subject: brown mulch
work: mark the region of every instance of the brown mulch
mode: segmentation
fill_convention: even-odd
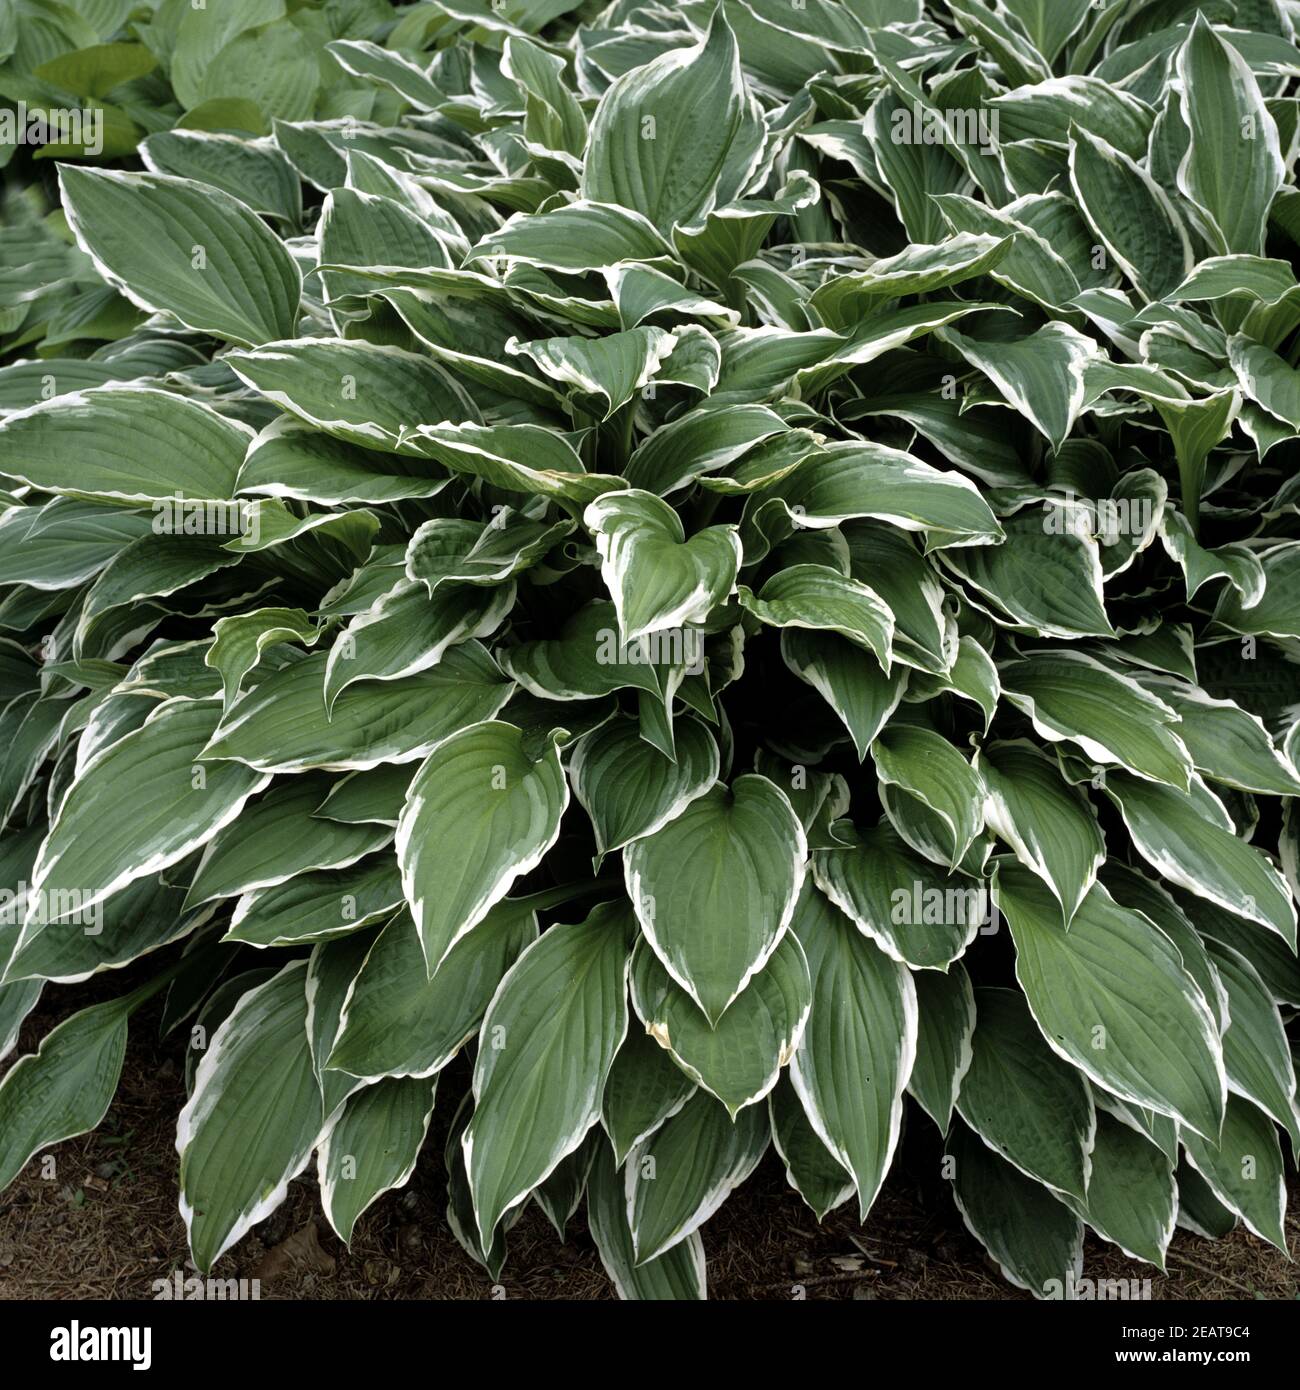
[[[159,1042],[155,1014],[143,1010],[134,1023],[118,1097],[97,1132],[54,1147],[55,1174],[44,1177],[39,1155],[0,1198],[0,1299],[149,1299],[157,1279],[192,1275],[176,1201],[175,1117],[184,1102],[183,1033]],[[931,1169],[918,1122],[864,1228],[848,1204],[819,1225],[788,1184],[774,1154],[708,1224],[704,1232],[711,1297],[730,1300],[841,1299],[967,1300],[1028,1298],[1002,1281],[963,1226],[942,1185],[916,1176]],[[293,1183],[287,1202],[217,1264],[214,1277],[260,1279],[263,1299],[485,1299],[495,1296],[489,1276],[458,1246],[445,1221],[446,1197],[441,1152],[452,1105],[441,1100],[420,1164],[407,1188],[386,1195],[361,1218],[349,1251],[320,1217],[312,1172]],[[1089,1236],[1085,1273],[1093,1279],[1150,1279],[1152,1299],[1294,1299],[1300,1296],[1297,1267],[1241,1227],[1224,1241],[1210,1242],[1179,1230],[1172,1243],[1165,1277]],[[534,1204],[509,1234],[510,1254],[495,1297],[594,1301],[614,1296],[579,1213],[562,1242]],[[41,1008],[25,1030],[20,1053],[28,1050],[68,1008],[61,998],[59,1010]],[[1295,1184],[1288,1223],[1291,1249],[1300,1251],[1300,1189]],[[443,1095],[458,1094],[468,1074],[458,1070]]]

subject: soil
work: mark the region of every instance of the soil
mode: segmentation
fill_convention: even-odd
[[[175,1117],[184,1102],[183,1037],[157,1038],[157,1017],[143,1010],[133,1021],[130,1047],[116,1100],[97,1131],[52,1148],[53,1168],[36,1157],[0,1199],[0,1300],[153,1298],[155,1280],[193,1276],[176,1201]],[[819,1224],[786,1182],[783,1167],[771,1152],[752,1179],[711,1219],[703,1232],[711,1297],[724,1300],[815,1299],[999,1300],[1029,1298],[1004,1282],[965,1229],[942,1184],[919,1176],[934,1169],[919,1117],[865,1227],[848,1204]],[[607,1299],[615,1297],[579,1213],[562,1241],[533,1203],[510,1233],[509,1254],[498,1288],[456,1242],[445,1221],[446,1194],[441,1154],[452,1106],[441,1101],[420,1162],[407,1188],[383,1196],[359,1221],[350,1250],[340,1242],[320,1215],[312,1172],[293,1183],[287,1201],[217,1264],[213,1277],[259,1279],[262,1299]],[[1297,1268],[1269,1245],[1240,1228],[1216,1243],[1179,1230],[1171,1244],[1166,1276],[1089,1236],[1084,1271],[1091,1279],[1151,1279],[1151,1299],[1295,1299],[1300,1296]],[[42,1008],[29,1019],[16,1055],[31,1050],[52,1024],[105,991],[90,986],[56,991],[57,1007]],[[1300,1251],[1300,1183],[1293,1178],[1288,1229],[1290,1249]],[[468,1078],[459,1060],[443,1092],[458,1095]]]

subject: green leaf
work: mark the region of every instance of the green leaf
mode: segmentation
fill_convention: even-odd
[[[1042,512],[1030,507],[1005,521],[1005,544],[943,551],[942,562],[1008,615],[1009,620],[1036,635],[1048,637],[1114,636],[1103,602],[1101,565],[1097,542],[1070,529],[1057,507],[1046,503]]]
[[[230,3],[212,11],[205,9],[183,11],[175,28],[175,46],[172,53],[172,82],[183,105],[190,108],[203,100],[203,79],[212,62],[226,45],[247,29],[258,28],[282,17],[286,11],[282,0],[234,0]]]
[[[204,844],[240,814],[248,797],[265,787],[270,778],[242,765],[210,763],[203,758],[205,747],[221,714],[214,702],[177,699],[158,704],[142,727],[126,734],[87,763],[66,793],[33,870],[33,888],[48,894],[73,891],[83,912],[136,879],[161,872]],[[133,808],[131,816],[105,816],[104,806],[118,804],[121,797]]]
[[[265,650],[282,643],[299,642],[312,646],[319,636],[319,629],[302,609],[271,607],[218,619],[213,627],[214,637],[204,656],[204,663],[220,674],[226,711],[240,692],[245,676],[258,665]]]
[[[883,823],[865,835],[848,834],[844,827],[836,827],[842,847],[821,852],[813,858],[813,875],[820,890],[891,958],[919,970],[943,970],[964,952],[990,913],[985,884],[958,874],[950,874],[909,847],[893,827]]]
[[[522,513],[504,507],[495,512],[493,522],[479,529],[475,524],[448,518],[436,518],[423,524],[413,535],[406,554],[407,578],[423,582],[431,596],[446,584],[497,585],[543,560],[549,550],[573,530],[571,523],[531,521]]]
[[[222,719],[203,753],[205,759],[237,761],[266,772],[297,772],[312,768],[341,771],[372,768],[386,762],[410,762],[426,757],[438,743],[459,730],[496,715],[513,690],[481,644],[468,642],[450,650],[436,667],[417,675],[390,681],[364,683],[339,696],[327,721],[323,685],[328,655],[319,652],[279,669],[242,696]]]
[[[833,631],[873,653],[887,675],[890,666],[895,617],[882,599],[867,586],[826,566],[807,564],[780,570],[768,579],[757,596],[743,586],[739,594],[740,604],[766,624],[779,628],[794,627]]]
[[[501,663],[508,674],[535,697],[551,700],[589,700],[604,696],[628,686],[652,694],[660,694],[659,668],[650,658],[656,654],[649,641],[621,644],[613,603],[595,602],[583,608],[566,623],[557,637],[526,642],[501,652]]]
[[[832,1155],[852,1174],[858,1195],[860,1219],[864,1222],[890,1166],[901,1128],[903,1095],[917,1050],[917,1000],[910,973],[855,930],[853,924],[808,884],[801,897],[792,927],[805,949],[812,978],[813,1004],[808,1026],[791,1062],[791,1078],[811,1125]]]
[[[1188,1161],[1208,1185],[1216,1198],[1239,1216],[1254,1233],[1285,1252],[1287,1248],[1284,1220],[1286,1202],[1285,1167],[1275,1128],[1271,1120],[1250,1102],[1234,1096],[1228,1098],[1222,1133],[1216,1146],[1197,1134],[1183,1132],[1181,1136]]]
[[[702,1300],[708,1297],[703,1243],[695,1232],[657,1258],[639,1263],[627,1215],[623,1176],[607,1146],[601,1146],[594,1159],[588,1180],[587,1223],[602,1263],[623,1300],[668,1301]]]
[[[420,932],[428,975],[433,976],[458,941],[485,917],[517,878],[533,870],[555,842],[570,795],[558,752],[563,730],[553,734],[546,752],[536,762],[527,755],[520,731],[507,723],[487,721],[454,733],[434,750],[413,779],[397,829],[397,850],[405,892]]]
[[[0,1085],[0,1192],[7,1188],[35,1153],[63,1140],[93,1130],[105,1116],[117,1087],[125,1055],[129,1009],[126,999],[114,999],[77,1012],[46,1034],[36,1053],[23,1056],[7,1071]]]
[[[432,1116],[436,1083],[412,1078],[386,1078],[351,1095],[318,1152],[318,1169],[322,1206],[335,1232],[349,1247],[357,1218],[385,1192],[404,1186],[411,1177]]]
[[[1126,676],[1114,672],[1082,653],[1058,651],[1034,653],[1022,660],[1005,663],[1001,669],[1007,699],[1031,718],[1038,734],[1053,742],[1065,740],[1075,743],[1086,757],[1105,766],[1122,765],[1144,778],[1187,789],[1192,761],[1177,735],[1178,717],[1175,710]]]
[[[772,490],[802,527],[827,528],[857,518],[874,517],[905,530],[925,533],[927,549],[987,544],[1001,539],[1002,529],[972,483],[959,473],[939,471],[905,453],[874,444],[837,445],[816,457]]]
[[[520,956],[503,981],[484,1018],[483,1033],[487,1043],[478,1054],[474,1072],[475,1111],[462,1141],[480,1240],[487,1246],[500,1220],[579,1146],[600,1115],[601,1097],[613,1059],[627,1031],[626,985],[631,918],[624,904],[597,907],[583,924],[554,926]]]
[[[916,1057],[908,1082],[908,1090],[944,1134],[948,1132],[961,1086],[972,1059],[972,1037],[975,1024],[975,999],[968,975],[962,965],[954,963],[947,972],[921,971],[912,976],[919,1006]]]
[[[672,50],[616,80],[604,94],[593,116],[581,187],[583,198],[619,205],[643,214],[664,234],[679,224],[696,223],[703,214],[740,196],[759,165],[764,130],[757,104],[746,90],[736,40],[723,13],[716,11],[704,39],[695,47]]]
[[[186,178],[210,185],[242,201],[256,213],[277,218],[290,230],[297,230],[302,218],[301,182],[286,158],[273,146],[227,134],[178,127],[156,132],[140,143],[140,157],[152,172]]]
[[[281,242],[243,202],[213,187],[191,180],[165,175],[100,170],[64,165],[59,169],[64,208],[79,243],[108,281],[146,311],[170,313],[188,327],[243,345],[255,345],[290,336],[294,332],[301,289],[300,270]]]
[[[930,293],[989,272],[1012,248],[1011,238],[961,232],[934,245],[910,245],[895,256],[879,259],[866,271],[838,275],[818,286],[808,301],[827,326],[845,333],[855,327],[862,311],[872,308],[874,299],[892,299],[912,294]]]
[[[1178,190],[1204,213],[1205,230],[1217,253],[1262,254],[1268,210],[1285,177],[1277,127],[1265,103],[1254,74],[1238,50],[1198,15],[1176,57],[1176,69],[1184,95],[1181,109],[1191,137],[1187,153],[1178,169]]]
[[[434,977],[427,977],[420,937],[409,916],[400,913],[378,936],[363,963],[344,1008],[340,1030],[326,1065],[370,1083],[384,1076],[430,1077],[442,1068],[476,1032],[484,1012],[501,981],[520,953],[538,937],[534,903],[525,898],[500,902],[474,931],[455,947]]]
[[[625,480],[615,475],[587,473],[570,443],[554,433],[532,425],[479,426],[474,424],[420,425],[416,432],[419,451],[455,472],[471,475],[505,491],[545,496],[577,505],[585,505],[605,493],[625,487]]]
[[[627,642],[671,628],[706,621],[712,610],[732,593],[741,559],[741,545],[734,526],[714,526],[687,537],[680,518],[667,503],[650,493],[636,489],[606,494],[588,505],[583,520],[595,537],[604,582],[614,601],[621,633]]]
[[[1300,574],[1300,546],[1283,542],[1255,556],[1262,595],[1253,590],[1243,597],[1224,591],[1215,613],[1216,621],[1239,632],[1264,633],[1286,637],[1297,635],[1300,627],[1295,615],[1295,593]]]
[[[989,1147],[1028,1176],[1063,1195],[1083,1200],[1088,1189],[1089,1159],[1097,1123],[1086,1081],[1074,1068],[1062,1060],[1048,1047],[1019,991],[982,987],[975,995],[977,1010],[972,1062],[962,1081],[956,1106],[963,1120]]]
[[[718,779],[720,754],[713,736],[703,724],[690,719],[676,729],[674,762],[641,737],[637,722],[617,717],[582,737],[575,745],[569,767],[574,793],[591,819],[600,856],[656,831],[676,818],[690,803],[707,792]]]
[[[443,476],[432,476],[423,462],[384,452],[363,449],[324,434],[286,414],[263,429],[251,445],[240,469],[235,489],[241,494],[254,494],[333,505],[344,503],[384,503],[410,498],[431,498],[443,490],[449,480]]]
[[[1151,108],[1127,92],[1094,76],[1075,74],[1021,87],[991,98],[988,105],[998,118],[998,138],[1001,143],[1026,140],[1066,145],[1069,139],[1072,125],[1086,137],[1094,137],[1134,160],[1145,156],[1154,114]],[[1069,0],[1057,9],[1069,9]]]
[[[801,679],[820,692],[851,735],[860,762],[866,759],[868,748],[898,706],[907,686],[908,672],[897,665],[888,676],[881,670],[876,658],[857,645],[833,633],[792,628],[782,632],[781,652],[786,665]]]
[[[4,542],[4,553],[0,560],[0,581],[9,584],[24,584],[45,592],[77,588],[93,578],[130,542],[149,533],[150,523],[143,517],[126,509],[56,497],[43,508],[15,506],[0,515],[0,542]]]
[[[701,476],[716,474],[763,442],[787,431],[781,417],[765,405],[735,405],[720,409],[706,403],[664,424],[637,447],[623,471],[631,486],[665,496]]]
[[[566,272],[582,273],[634,263],[651,263],[671,260],[673,250],[651,222],[637,211],[614,205],[617,199],[583,199],[533,215],[516,214],[482,240],[472,251],[466,265],[481,259],[498,256],[526,265]]]
[[[1239,333],[1228,340],[1229,361],[1246,395],[1271,415],[1289,426],[1292,432],[1300,431],[1300,374],[1276,353],[1265,346],[1252,342]]]
[[[236,903],[224,940],[264,947],[313,942],[353,933],[363,927],[390,919],[404,901],[397,865],[390,853],[340,870],[323,869],[306,871],[279,883],[245,892]],[[385,832],[389,827],[370,827]]]
[[[1085,368],[1100,354],[1096,342],[1066,324],[1055,322],[1015,341],[988,341],[966,336],[951,328],[942,329],[940,336],[993,383],[1008,405],[1028,419],[1057,451],[1071,431],[1085,403]]]
[[[669,1053],[689,1078],[722,1102],[733,1119],[740,1110],[766,1097],[801,1038],[812,1001],[807,962],[797,938],[788,931],[762,969],[757,973],[714,1027],[710,1025],[687,993],[675,984],[643,939],[635,950],[631,975],[632,1003],[648,1032]]]
[[[62,396],[8,416],[0,425],[0,467],[5,475],[47,492],[130,503],[233,497],[237,472],[253,436],[248,427],[224,417],[208,406],[167,392],[119,384]],[[156,507],[154,522],[171,520]]]
[[[716,785],[660,829],[629,844],[623,853],[628,891],[645,936],[670,976],[689,994],[714,1026],[771,956],[789,926],[804,871],[807,838],[786,797],[765,777],[745,774],[728,787]]]
[[[985,790],[980,774],[946,739],[931,730],[897,723],[886,728],[870,747],[880,783],[882,800],[895,825],[909,840],[900,823],[903,811],[912,801],[920,802],[941,823],[940,842],[936,847],[950,869],[955,869],[983,827]],[[913,840],[913,848],[923,848]]]
[[[842,1205],[854,1194],[855,1187],[845,1170],[825,1146],[812,1127],[793,1087],[788,1081],[781,1081],[769,1096],[769,1111],[773,1145],[785,1166],[788,1183],[801,1195],[821,1223],[830,1211]]]
[[[766,1150],[770,1134],[766,1110],[760,1106],[745,1107],[732,1122],[725,1108],[705,1091],[698,1091],[680,1110],[633,1150],[626,1163],[626,1206],[638,1265],[656,1261],[688,1240],[757,1167]]]
[[[1165,1268],[1165,1253],[1174,1230],[1178,1193],[1171,1162],[1159,1149],[1135,1129],[1102,1111],[1098,1113],[1086,1201],[1071,1204],[1076,1212],[1102,1238],[1115,1244],[1128,1256]]]
[[[1210,820],[1200,798],[1119,773],[1106,779],[1105,790],[1120,811],[1137,850],[1163,878],[1275,933],[1295,949],[1297,920],[1295,903],[1281,875],[1261,852],[1238,837],[1224,815]]]
[[[461,386],[435,362],[395,347],[325,338],[268,343],[254,351],[228,353],[224,359],[241,380],[300,419],[345,442],[389,453],[421,456],[420,422],[425,420],[476,421],[479,412]]]
[[[1300,794],[1300,781],[1295,770],[1277,750],[1261,720],[1229,700],[1216,700],[1198,688],[1169,681],[1151,679],[1144,683],[1179,715],[1177,734],[1191,756],[1195,768],[1213,780],[1244,790],[1276,795]]]
[[[953,1167],[953,1197],[968,1229],[976,1236],[1010,1282],[1040,1298],[1063,1298],[1082,1270],[1083,1224],[1047,1188],[1025,1176],[982,1143],[964,1126],[959,1125],[948,1137],[946,1157]]]
[[[266,794],[244,808],[238,820],[220,830],[207,847],[190,884],[186,905],[192,907],[215,898],[229,897],[281,883],[309,870],[344,868],[388,842],[389,827],[373,825],[346,825],[335,821],[312,825],[311,816],[323,797],[327,783],[310,775],[275,784]]]
[[[985,808],[988,824],[1012,849],[1020,863],[1043,880],[1060,905],[1066,928],[1089,891],[1105,858],[1105,845],[1092,803],[1063,780],[1053,762],[1036,751],[1027,740],[989,744],[978,752],[975,765],[982,777],[988,794]]]
[[[438,664],[450,648],[472,639],[488,637],[501,625],[516,598],[513,584],[498,589],[445,587],[431,596],[424,584],[404,579],[366,611],[353,617],[339,634],[330,650],[323,689],[329,716],[341,694],[358,681],[391,681],[409,677]]]
[[[180,1154],[180,1205],[196,1267],[206,1273],[220,1256],[284,1200],[290,1182],[306,1167],[323,1127],[322,1097],[313,1068],[307,1028],[306,962],[294,960],[269,981],[244,994],[212,1038],[198,1066],[193,1092],[178,1121],[177,1148]]]
[[[594,397],[603,404],[600,419],[607,419],[647,384],[674,350],[676,340],[661,329],[642,327],[598,338],[558,337],[523,342],[511,341],[506,346],[507,353],[528,357],[544,375],[572,389],[582,399]]]
[[[632,1026],[613,1063],[605,1087],[602,1110],[602,1123],[611,1143],[615,1160],[622,1165],[631,1150],[680,1110],[697,1088],[695,1083],[677,1064],[657,1040],[646,1030]]]
[[[1167,193],[1130,155],[1083,129],[1076,129],[1071,138],[1070,161],[1071,184],[1082,212],[1114,261],[1147,301],[1164,299],[1186,278],[1193,264],[1189,237]]]
[[[1097,1083],[1124,1099],[1175,1118],[1188,1129],[1217,1136],[1222,1119],[1226,1084],[1216,1021],[1173,944],[1145,916],[1119,905],[1100,883],[1093,886],[1065,932],[1060,922],[1059,906],[1042,883],[1026,870],[1003,863],[998,868],[994,891],[998,905],[1008,919],[1016,949],[1016,975],[1044,1037],[1052,1049]],[[1153,1035],[1164,1040],[1160,1050],[1149,1046]]]
[[[1300,1146],[1300,1124],[1295,1107],[1295,1079],[1288,1041],[1278,1007],[1256,970],[1242,954],[1223,944],[1211,941],[1206,944],[1216,974],[1226,993],[1229,1023],[1223,1034],[1224,1059],[1230,1091],[1253,1102],[1288,1132],[1294,1153]]]

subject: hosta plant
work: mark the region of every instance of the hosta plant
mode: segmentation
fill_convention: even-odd
[[[1,231],[0,844],[0,1056],[56,987],[129,966],[10,1067],[0,1087],[0,1186],[52,1143],[95,1127],[111,1103],[132,1016],[146,1002],[189,1042],[189,1099],[177,1121],[180,1206],[204,1271],[314,1170],[325,1215],[344,1241],[367,1206],[411,1176],[436,1104],[447,1116],[448,1221],[494,1278],[530,1198],[562,1229],[578,1208],[622,1296],[702,1298],[709,1217],[772,1149],[817,1218],[846,1202],[866,1221],[908,1126],[924,1128],[964,1221],[1015,1286],[1056,1296],[1081,1272],[1084,1229],[1159,1267],[1176,1224],[1217,1235],[1238,1223],[1283,1248],[1285,1154],[1300,1142],[1289,1025],[1300,1002],[1295,909],[1300,740],[1300,313],[1295,6],[1290,0],[614,0],[157,4],[23,1],[2,11],[0,89],[10,102],[101,111],[112,140],[13,151]]]

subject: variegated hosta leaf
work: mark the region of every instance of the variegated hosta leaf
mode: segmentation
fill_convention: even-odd
[[[610,1067],[627,1030],[626,986],[632,919],[625,905],[597,907],[583,923],[552,928],[523,953],[505,977],[483,1020],[483,1039],[474,1070],[475,1111],[462,1139],[480,1240],[487,1245],[499,1221],[580,1144],[600,1116],[601,1099]]]
[[[76,894],[76,906],[83,912],[137,878],[162,871],[205,843],[239,815],[247,799],[267,784],[269,777],[241,764],[207,761],[205,748],[221,716],[218,703],[177,699],[157,706],[143,727],[122,737],[91,762],[70,788],[33,869],[33,889],[48,895],[59,892]],[[131,817],[104,815],[105,801],[123,797],[135,809]]]
[[[177,1140],[180,1163],[181,1207],[195,1264],[207,1271],[221,1254],[283,1201],[290,1181],[307,1165],[324,1123],[321,1092],[313,1068],[308,1036],[304,961],[290,963],[271,980],[245,994],[212,1037],[198,1068],[192,1096],[178,1119]]]
[[[240,699],[222,719],[202,754],[219,766],[228,760],[265,772],[299,772],[313,768],[337,771],[367,770],[388,762],[412,762],[422,759],[451,734],[494,717],[513,689],[482,645],[468,641],[451,650],[435,668],[405,678],[362,684],[341,694],[326,720],[323,682],[329,656],[321,651],[277,670]]]
[[[346,868],[390,841],[389,828],[378,825],[346,825],[337,822],[313,824],[312,816],[328,790],[328,780],[309,774],[277,784],[255,802],[245,806],[238,820],[223,829],[208,846],[190,884],[186,904],[193,906],[213,899],[240,895],[254,889],[282,884],[309,870]]]
[[[771,1090],[802,1036],[812,1001],[807,961],[797,938],[788,931],[762,969],[755,976],[713,1027],[685,991],[676,984],[644,941],[636,948],[631,976],[632,1004],[648,1032],[692,1080],[723,1102],[733,1117],[742,1108],[760,1100]]]
[[[150,504],[161,499],[221,499],[233,496],[236,477],[252,437],[247,426],[222,415],[204,403],[150,388],[119,384],[76,393],[11,414],[0,425],[0,473],[46,492],[101,498],[117,503]]]
[[[924,533],[927,548],[992,544],[1001,539],[1001,528],[974,485],[958,472],[941,471],[905,453],[875,445],[840,445],[814,458],[771,492],[796,516],[799,525],[819,528],[858,518],[878,518],[906,530]]]
[[[1219,1133],[1226,1093],[1223,1056],[1215,1018],[1172,943],[1142,914],[1119,906],[1101,884],[1094,885],[1065,932],[1061,927],[1059,906],[1043,883],[1023,869],[1004,863],[998,867],[995,890],[998,905],[1008,920],[1017,951],[1016,973],[1038,1025],[1050,1046],[1093,1080],[1127,1100],[1172,1116],[1188,1129],[1211,1138]],[[1157,1052],[1147,1044],[1155,1031],[1167,1044]],[[1098,977],[1097,960],[1106,962],[1104,979]]]
[[[731,595],[742,552],[736,531],[730,527],[712,527],[687,538],[677,513],[664,501],[646,492],[633,491],[606,494],[587,507],[583,520],[593,535],[601,558],[603,577],[615,603],[620,629],[627,643],[668,629],[705,621],[712,609]]]
[[[895,826],[914,847],[932,858],[937,848],[939,859],[955,869],[984,825],[984,786],[979,774],[944,738],[930,730],[899,724],[890,726],[872,743],[871,752],[881,784],[882,801]],[[924,809],[921,820],[937,833],[937,844],[907,828],[914,802]]]
[[[949,1166],[954,1199],[968,1229],[979,1240],[1010,1282],[1040,1298],[1064,1298],[1083,1269],[1083,1226],[1077,1217],[1047,1188],[1021,1173],[979,1140],[960,1122],[948,1136],[945,1164]]]
[[[890,663],[895,618],[886,604],[868,587],[823,565],[796,565],[772,575],[757,595],[742,589],[739,601],[764,623],[778,628],[795,627],[833,631],[873,653],[887,675]]]
[[[854,1195],[855,1185],[846,1170],[825,1145],[812,1126],[791,1083],[782,1080],[769,1096],[769,1111],[773,1145],[786,1167],[787,1179],[821,1221],[829,1211],[842,1205]]]
[[[318,1152],[318,1168],[323,1207],[334,1230],[349,1244],[358,1217],[385,1192],[402,1186],[410,1179],[432,1115],[436,1083],[416,1078],[385,1078],[351,1095]]]
[[[645,937],[669,974],[697,1004],[713,1026],[772,955],[789,926],[804,873],[807,839],[785,795],[763,776],[746,775],[727,787],[718,785],[689,804],[672,822],[628,846],[624,853],[628,892]]]
[[[1107,779],[1106,790],[1120,811],[1138,852],[1167,880],[1277,933],[1295,950],[1297,917],[1294,899],[1281,875],[1261,852],[1238,838],[1221,804],[1207,794],[1195,797],[1149,782],[1120,775]]]
[[[673,820],[692,801],[705,794],[717,780],[719,765],[718,745],[706,726],[698,721],[685,721],[676,728],[673,761],[640,736],[639,725],[628,719],[613,719],[583,737],[574,747],[570,767],[574,794],[591,818],[598,853],[603,854],[652,833]]]
[[[441,1069],[473,1034],[507,970],[538,934],[533,905],[526,899],[503,901],[455,948],[432,978],[426,976],[421,941],[411,918],[404,912],[393,918],[373,943],[355,979],[343,1009],[339,1031],[326,1066],[369,1082],[385,1077],[429,1077]]]
[[[632,1149],[680,1109],[696,1090],[696,1083],[687,1075],[649,1031],[632,1024],[610,1070],[603,1099],[602,1123],[611,1143],[616,1161],[621,1164]]]
[[[840,846],[815,855],[812,874],[822,891],[891,958],[917,969],[944,969],[968,947],[990,915],[987,890],[981,881],[946,872],[931,860],[920,856],[886,823],[859,836],[839,827]]]
[[[121,1072],[126,1047],[129,1010],[122,1000],[110,1000],[72,1015],[45,1036],[37,1052],[21,1058],[8,1070],[0,1084],[0,1184],[8,1186],[36,1151],[96,1127],[110,1106]]]
[[[903,1096],[917,1052],[917,998],[910,973],[855,930],[851,922],[809,884],[801,896],[792,928],[806,950],[812,979],[813,1003],[809,1024],[791,1062],[791,1078],[813,1129],[831,1153],[853,1177],[864,1222],[891,1162],[900,1132]]]
[[[740,194],[759,163],[764,130],[757,105],[745,88],[736,41],[724,15],[718,12],[699,46],[672,50],[625,75],[605,92],[593,118],[581,190],[584,197],[621,206],[644,215],[665,234],[679,224],[692,224],[717,205],[729,203]]]
[[[638,1265],[656,1261],[691,1237],[749,1175],[765,1154],[770,1135],[766,1110],[757,1104],[741,1109],[733,1121],[724,1106],[702,1089],[697,1091],[685,1105],[631,1152],[625,1166],[626,1209]]]
[[[1182,106],[1190,137],[1187,154],[1178,169],[1178,189],[1203,215],[1204,229],[1219,253],[1261,254],[1268,209],[1285,175],[1277,129],[1246,59],[1199,15],[1177,55],[1176,69],[1186,95]]]
[[[1178,1199],[1172,1162],[1160,1149],[1131,1126],[1100,1110],[1097,1117],[1086,1201],[1066,1202],[1093,1230],[1131,1256],[1165,1269],[1165,1253],[1174,1228]]]
[[[1200,1135],[1182,1131],[1181,1136],[1188,1161],[1224,1205],[1238,1215],[1253,1232],[1285,1252],[1287,1246],[1283,1223],[1286,1201],[1284,1163],[1276,1129],[1270,1118],[1249,1101],[1233,1095],[1228,1101],[1217,1147]]]
[[[975,1000],[969,977],[961,963],[953,963],[946,973],[922,970],[913,975],[918,1007],[917,1054],[908,1082],[908,1090],[944,1134],[948,1132],[957,1098],[973,1057],[972,1040],[975,1023]]]
[[[188,327],[240,344],[255,345],[292,334],[297,319],[301,286],[300,270],[282,242],[238,199],[200,182],[165,175],[113,172],[66,165],[59,169],[64,206],[79,243],[108,279],[144,309],[172,314]]]
[[[639,1261],[628,1216],[623,1176],[607,1146],[601,1145],[593,1162],[587,1185],[587,1223],[603,1264],[622,1299],[641,1301],[701,1300],[708,1296],[704,1252],[700,1236],[695,1231],[655,1258]]]
[[[971,1064],[962,1081],[956,1108],[964,1121],[984,1142],[1028,1176],[1062,1194],[1083,1200],[1087,1191],[1096,1119],[1087,1085],[1080,1073],[1053,1053],[1041,1035],[1022,995],[1014,990],[986,988],[976,991],[976,1020]]]
[[[897,664],[889,675],[882,671],[876,657],[837,633],[791,628],[781,634],[781,653],[787,665],[799,678],[815,689],[824,699],[849,732],[861,762],[866,757],[868,748],[896,709],[906,690],[908,678],[906,669]]]
[[[434,975],[458,941],[482,920],[518,877],[536,866],[555,841],[570,792],[559,758],[559,730],[540,759],[534,760],[526,753],[518,728],[490,720],[456,733],[439,745],[413,779],[397,830],[397,849],[404,889],[420,934],[429,977]]]
[[[1177,713],[1127,677],[1110,671],[1079,653],[1036,654],[1001,668],[1006,697],[1033,720],[1036,731],[1047,740],[1072,740],[1087,757],[1105,765],[1120,764],[1141,776],[1186,790],[1191,761],[1177,734]]]
[[[1041,877],[1060,903],[1066,928],[1095,879],[1098,868],[1105,860],[1104,842],[1094,809],[1083,795],[1064,781],[1054,763],[1025,741],[987,745],[978,753],[976,765],[987,791],[985,811],[989,826],[1011,847],[1022,865]]]

